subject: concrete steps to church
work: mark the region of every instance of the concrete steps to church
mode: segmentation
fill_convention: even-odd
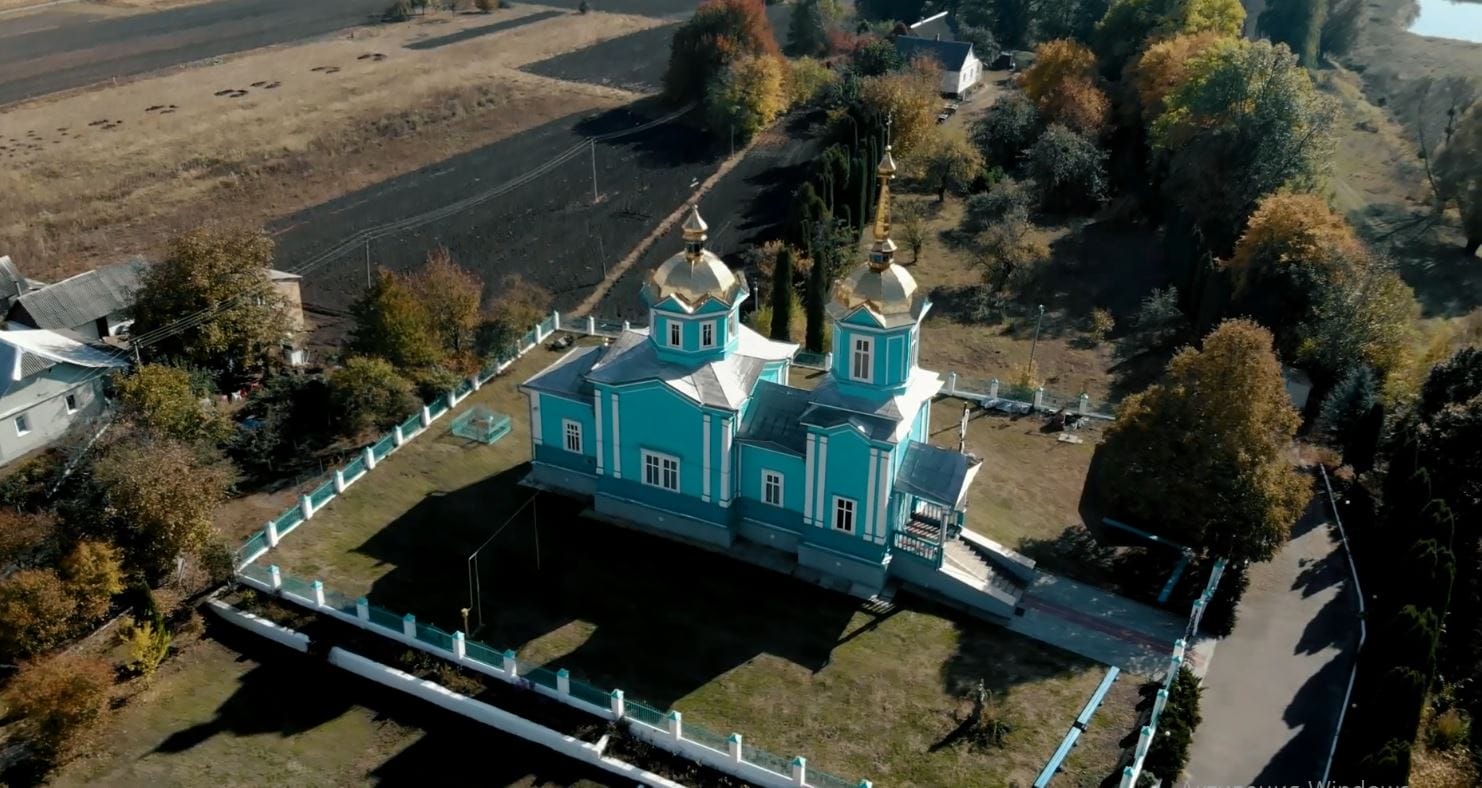
[[[1017,607],[1026,587],[1024,583],[1007,573],[996,569],[980,554],[976,548],[961,538],[954,538],[944,544],[944,556],[943,569],[949,573],[968,577],[978,589],[998,599],[1010,607]]]

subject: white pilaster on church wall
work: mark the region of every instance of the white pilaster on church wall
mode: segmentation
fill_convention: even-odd
[[[712,464],[711,459],[714,449],[711,438],[711,416],[707,414],[702,414],[702,462],[703,466],[702,479],[702,502],[709,503],[711,492],[711,474]]]
[[[867,488],[862,536],[867,539],[873,539],[876,525],[876,497],[877,491],[876,482],[879,459],[879,451],[871,446],[869,450],[869,458]]]
[[[819,440],[818,481],[815,486],[815,510],[814,515],[816,523],[821,526],[826,525],[824,507],[824,502],[827,497],[827,459],[828,435],[820,435]]]
[[[605,451],[603,410],[600,391],[593,391],[593,401],[596,437],[596,471],[598,475],[604,475],[604,459]]]
[[[815,436],[810,432],[806,438],[805,465],[805,498],[803,508],[804,519],[806,524],[813,524],[812,513],[813,509],[814,481],[816,454]]]
[[[734,421],[728,418],[721,421],[721,434],[720,503],[722,507],[729,507],[732,497],[731,466],[732,440]]]
[[[619,402],[619,395],[614,391],[610,395],[612,414],[613,475],[614,479],[622,479],[621,458],[621,450]]]
[[[876,478],[875,488],[878,494],[878,500],[876,504],[876,525],[874,537],[874,541],[879,544],[886,543],[890,523],[888,517],[888,508],[891,492],[888,480],[889,476],[890,458],[888,451],[880,450],[880,460],[876,468]]]
[[[530,427],[533,443],[538,446],[543,444],[542,433],[542,426],[540,412],[540,396],[537,392],[529,394],[530,402]]]

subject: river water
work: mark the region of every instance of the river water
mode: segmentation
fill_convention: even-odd
[[[1417,0],[1420,11],[1408,31],[1419,35],[1446,38],[1482,43],[1482,3],[1465,0]]]

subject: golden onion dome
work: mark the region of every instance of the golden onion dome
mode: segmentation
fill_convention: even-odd
[[[879,316],[887,326],[900,323],[900,318],[914,318],[918,300],[918,286],[912,275],[904,268],[893,263],[881,270],[869,264],[859,266],[848,276],[835,286],[832,299],[835,313],[841,316],[860,307],[868,308]]]
[[[703,247],[708,227],[699,214],[697,205],[693,205],[682,227],[685,249],[671,257],[654,270],[646,286],[650,304],[657,304],[672,296],[691,308],[697,306],[709,298],[715,298],[727,304],[731,303],[741,288],[740,279],[718,256]]]

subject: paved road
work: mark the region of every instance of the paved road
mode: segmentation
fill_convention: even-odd
[[[365,22],[387,5],[387,0],[217,0],[207,3],[151,13],[120,15],[94,15],[84,6],[62,6],[31,15],[0,17],[0,105],[51,93],[218,56],[317,36]]]
[[[1328,515],[1326,500],[1318,496],[1277,558],[1251,569],[1249,589],[1241,605],[1235,632],[1219,643],[1204,680],[1203,721],[1197,731],[1184,779],[1192,784],[1258,785],[1263,784],[1306,785],[1321,778],[1356,651],[1358,620],[1345,557]]]

